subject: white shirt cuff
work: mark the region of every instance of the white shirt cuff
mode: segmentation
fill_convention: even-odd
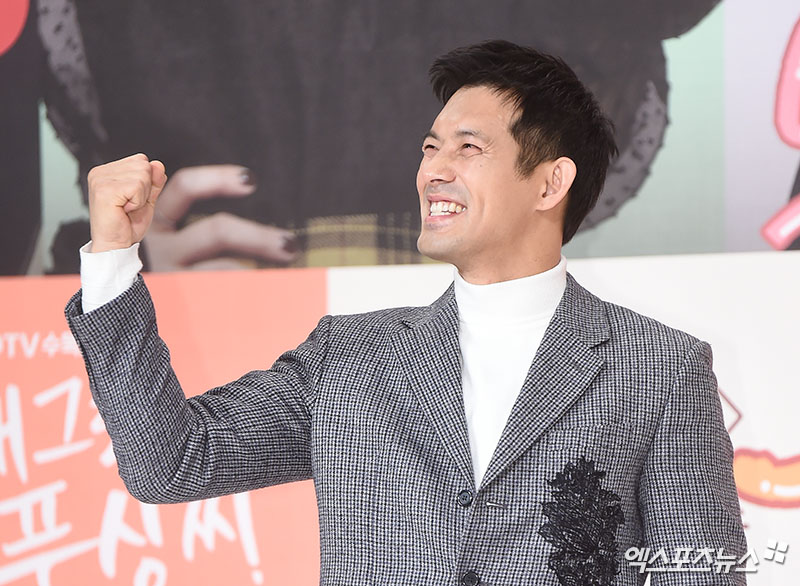
[[[82,303],[83,312],[87,313],[112,300],[126,291],[132,286],[143,265],[138,255],[139,243],[135,243],[129,248],[112,250],[94,253],[88,251],[92,241],[80,248],[81,268]]]

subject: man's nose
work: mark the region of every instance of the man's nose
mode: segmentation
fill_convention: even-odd
[[[422,177],[426,183],[435,183],[450,182],[455,179],[455,174],[452,157],[445,152],[440,150],[432,156],[426,157],[422,159],[420,170]]]

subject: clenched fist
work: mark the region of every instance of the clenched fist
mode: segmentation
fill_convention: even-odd
[[[91,236],[92,240],[91,252],[101,252],[114,249],[128,248],[133,244],[141,241],[153,219],[155,204],[167,180],[164,165],[159,161],[150,161],[145,154],[137,154],[93,168],[88,175],[88,184]]]

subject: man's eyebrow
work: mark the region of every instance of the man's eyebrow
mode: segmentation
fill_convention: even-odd
[[[486,134],[479,130],[468,128],[463,128],[458,130],[454,133],[456,137],[462,137],[466,136],[470,137],[474,137],[484,141],[489,141],[488,137]],[[423,137],[423,141],[429,138],[439,141],[441,141],[440,137],[432,130],[428,130]]]
[[[455,135],[459,137],[468,136],[477,138],[483,141],[489,141],[488,137],[486,134],[479,130],[467,128],[463,128],[456,131]]]

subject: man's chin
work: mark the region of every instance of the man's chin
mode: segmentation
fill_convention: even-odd
[[[418,251],[423,255],[435,261],[452,264],[456,264],[458,255],[452,243],[443,241],[445,239],[431,237],[431,235],[423,232],[419,237],[417,243]]]

